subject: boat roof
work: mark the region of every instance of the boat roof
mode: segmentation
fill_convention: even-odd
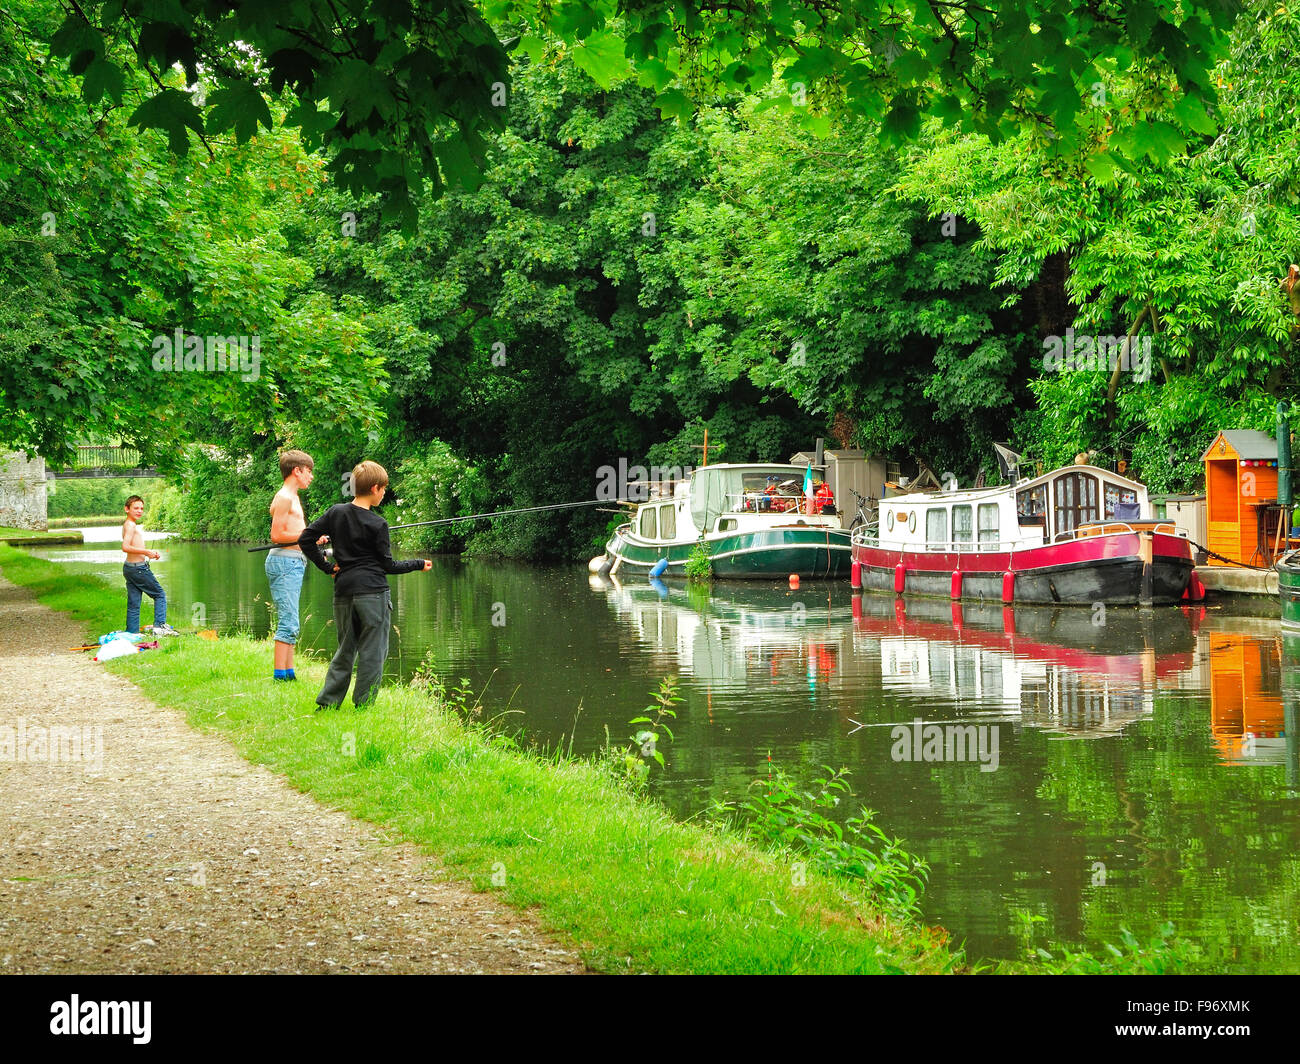
[[[881,500],[881,505],[913,504],[941,502],[945,503],[981,500],[1013,491],[1017,493],[1036,487],[1064,474],[1079,472],[1086,472],[1104,477],[1108,480],[1131,488],[1135,491],[1146,490],[1144,485],[1112,471],[1089,465],[1068,465],[1031,479],[1022,480],[1013,486],[1008,484],[979,489],[966,489],[949,492],[919,492],[889,497]]]
[[[886,497],[880,500],[880,506],[909,505],[939,502],[945,503],[978,500],[985,500],[992,496],[1009,493],[1014,490],[1012,485],[1000,485],[979,489],[964,489],[950,492],[940,491],[917,492]]]
[[[708,470],[774,469],[787,469],[803,471],[807,466],[778,462],[753,462],[749,463],[713,463],[695,468],[696,472]]]
[[[1060,467],[1047,473],[1029,480],[1022,480],[1016,486],[1016,491],[1021,491],[1049,481],[1063,474],[1078,472],[1087,472],[1104,477],[1109,480],[1128,486],[1135,490],[1145,490],[1145,485],[1113,471],[1090,465],[1081,464]]]

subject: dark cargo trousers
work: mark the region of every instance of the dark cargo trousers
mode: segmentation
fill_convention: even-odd
[[[360,706],[372,700],[377,693],[387,652],[391,622],[391,592],[383,592],[334,599],[333,614],[339,647],[330,664],[324,685],[316,700],[321,707],[333,707],[342,703],[347,693],[355,662],[356,666],[356,680],[353,689],[353,704]]]

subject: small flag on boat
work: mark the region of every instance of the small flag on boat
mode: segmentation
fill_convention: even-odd
[[[1014,484],[1018,482],[1018,474],[1019,466],[1023,460],[1022,455],[1013,451],[1008,445],[995,443],[993,445],[1001,476],[1007,483]]]
[[[803,486],[804,493],[807,503],[806,512],[811,514],[813,508],[814,494],[813,480],[811,470],[811,464],[809,463],[806,470]]]

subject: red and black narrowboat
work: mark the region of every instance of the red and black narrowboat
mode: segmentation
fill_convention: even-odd
[[[985,489],[916,493],[881,499],[878,525],[859,529],[853,537],[853,559],[865,589],[1019,603],[1094,605],[1160,605],[1186,602],[1191,584],[1200,597],[1199,581],[1193,581],[1193,544],[1168,521],[1152,519],[1145,486],[1118,474],[1089,465],[1075,465],[1013,484]]]

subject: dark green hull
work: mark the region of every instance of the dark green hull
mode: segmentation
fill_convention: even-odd
[[[1300,629],[1300,556],[1289,554],[1278,560],[1276,567],[1279,578],[1279,594],[1281,605],[1281,619],[1284,627]]]
[[[835,579],[848,577],[852,561],[850,531],[787,527],[751,532],[711,536],[706,541],[712,561],[714,576],[721,579],[784,579],[793,573],[807,579]],[[610,558],[621,558],[620,576],[632,571],[648,572],[662,559],[668,559],[667,577],[684,577],[686,563],[695,547],[695,543],[649,544],[628,538],[619,530],[608,543],[606,550]]]

